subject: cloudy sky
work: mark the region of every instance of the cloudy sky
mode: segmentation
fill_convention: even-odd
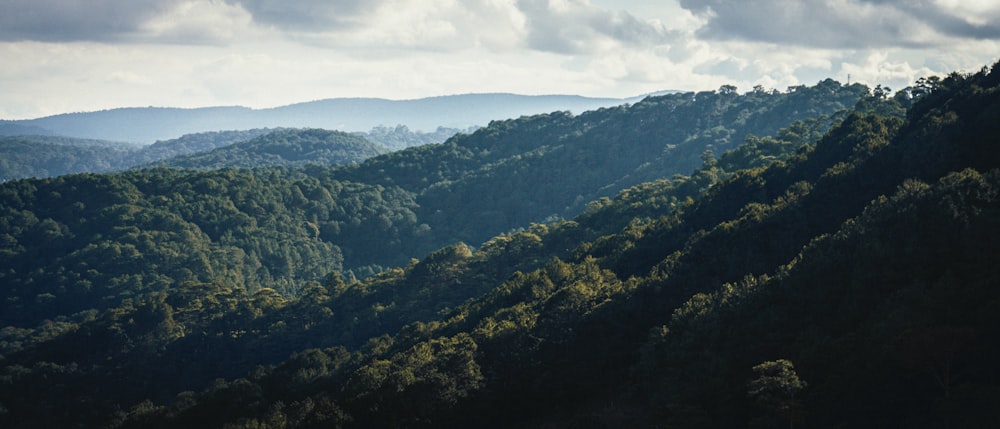
[[[500,92],[625,97],[666,89],[701,90],[732,83],[745,91],[756,85],[785,90],[789,85],[812,84],[827,77],[902,88],[922,76],[959,71],[975,71],[1000,59],[1000,0],[75,0],[0,0],[0,119],[24,119],[60,113],[128,106],[194,107],[216,105],[267,107],[333,97],[377,97],[399,99],[474,92]]]

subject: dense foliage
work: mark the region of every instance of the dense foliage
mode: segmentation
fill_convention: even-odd
[[[357,135],[334,131],[315,129],[279,130],[245,141],[226,146],[206,152],[170,158],[161,164],[166,166],[183,168],[214,169],[232,167],[301,166],[313,164],[318,165],[336,165],[356,163],[386,152],[385,148]]]
[[[128,144],[47,136],[9,136],[0,138],[0,182],[29,177],[49,177],[86,171],[95,172],[106,172],[123,169],[128,165],[126,159],[138,150],[137,146]]]
[[[587,203],[641,183],[679,174],[687,174],[700,166],[706,149],[720,153],[740,145],[749,136],[768,136],[798,120],[826,117],[814,121],[822,132],[834,122],[828,117],[855,105],[869,90],[861,85],[844,86],[830,79],[811,87],[798,87],[787,93],[758,90],[739,95],[731,85],[716,91],[673,94],[647,98],[635,104],[596,110],[575,116],[563,111],[492,123],[472,134],[457,136],[440,145],[423,146],[378,157],[336,175],[358,182],[398,186],[416,195],[418,219],[432,227],[429,233],[449,242],[479,243],[500,232],[547,220],[573,217],[584,209]]]
[[[736,145],[723,138],[706,140],[701,137],[707,126],[717,133],[743,135],[777,126],[789,109],[821,114],[851,104],[866,88],[827,81],[786,94],[755,91],[741,96],[731,92],[668,95],[652,98],[635,105],[591,112],[575,117],[563,112],[498,122],[469,135],[458,135],[442,145],[424,145],[371,159],[363,164],[337,170],[315,166],[305,170],[222,170],[193,173],[160,170],[136,171],[111,176],[87,175],[8,183],[3,189],[3,247],[11,256],[2,262],[0,275],[10,285],[4,292],[2,323],[29,326],[47,318],[114,306],[123,299],[173,287],[188,280],[221,282],[229,287],[240,285],[252,293],[267,286],[290,298],[329,272],[343,271],[347,277],[365,277],[459,240],[477,245],[499,233],[548,218],[578,213],[588,199],[609,196],[655,170],[663,178],[700,164],[706,150]],[[290,163],[339,162],[373,146],[353,135],[321,130],[277,130],[186,159],[204,161],[203,168],[217,163],[253,165],[275,160]],[[201,148],[245,133],[189,136],[149,148]],[[770,157],[807,142],[809,133],[786,131]],[[698,176],[682,189],[690,197],[721,176],[717,172]],[[829,119],[802,121],[791,129],[826,129]],[[698,123],[691,117],[704,114],[708,118]],[[695,162],[685,159],[688,152],[697,154]],[[725,122],[726,115],[741,119],[732,123]]]
[[[102,309],[130,297],[170,288],[186,281],[219,282],[230,287],[244,287],[251,293],[266,287],[294,297],[308,282],[343,268],[344,255],[335,242],[355,242],[350,255],[390,252],[402,244],[389,242],[420,233],[412,210],[416,206],[408,194],[396,188],[320,179],[289,170],[221,170],[198,173],[159,169],[115,175],[75,175],[37,181],[16,181],[4,185],[0,218],[3,292],[2,324],[32,325],[44,319],[94,308]],[[367,241],[377,237],[388,241]]]
[[[320,130],[256,129],[241,131],[225,131],[188,134],[175,139],[160,141],[144,146],[134,144],[38,135],[24,135],[0,137],[0,182],[24,178],[44,178],[76,173],[98,173],[120,171],[139,166],[158,165],[175,165],[198,168],[273,165],[290,166],[302,164],[302,160],[309,159],[315,164],[333,165],[359,161],[384,152],[420,145],[442,143],[460,130],[440,127],[433,132],[412,131],[402,125],[394,127],[377,127],[366,133],[351,133],[376,144],[375,146],[333,132]],[[330,147],[323,147],[319,142],[329,140]],[[256,138],[262,139],[250,144],[240,144]],[[272,133],[276,134],[268,138],[263,137]]]
[[[380,144],[391,151],[400,150],[411,147],[424,145],[441,143],[462,131],[456,128],[438,127],[433,132],[411,131],[406,125],[398,125],[394,127],[382,126],[375,127],[366,133],[356,133],[361,134],[370,141]],[[479,127],[470,127],[464,131],[471,132]]]
[[[156,142],[141,148],[129,157],[126,164],[130,167],[168,160],[172,158],[206,152],[262,136],[277,130],[260,128],[242,131],[225,131],[187,134],[178,138]],[[90,173],[94,171],[78,171]]]
[[[133,144],[72,138],[34,135],[0,137],[0,182],[24,178],[45,178],[77,173],[98,173],[120,171],[136,166],[183,155],[207,151],[237,142],[247,140],[271,132],[268,128],[244,131],[226,131],[186,135],[176,139],[157,142],[147,146]]]
[[[0,340],[0,422],[6,427],[98,426],[123,427],[766,427],[796,423],[811,427],[890,425],[987,427],[995,422],[1000,383],[992,367],[999,353],[997,239],[1000,235],[1000,124],[1000,66],[974,75],[953,75],[916,94],[909,90],[895,98],[860,94],[859,112],[776,125],[784,102],[807,88],[786,94],[718,92],[652,99],[631,106],[574,116],[559,113],[496,123],[448,142],[384,155],[353,167],[182,172],[165,170],[12,182],[2,186],[4,317]],[[426,256],[361,280],[339,274],[360,239],[375,243],[366,251]],[[475,247],[457,243],[418,253],[419,247],[479,234],[494,235]],[[501,222],[486,214],[509,207],[486,200],[509,197],[513,215]],[[640,161],[602,160],[627,148],[647,156]],[[561,171],[601,189],[590,190],[560,183]],[[575,214],[574,219],[530,224],[550,214]],[[555,193],[536,196],[520,184],[539,185]],[[497,236],[521,215],[530,221]],[[805,104],[823,106],[818,91]],[[36,318],[50,304],[62,306]],[[674,121],[668,111],[689,115]]]

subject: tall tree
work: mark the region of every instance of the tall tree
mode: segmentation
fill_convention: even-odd
[[[799,404],[796,395],[806,387],[807,383],[799,378],[791,361],[784,359],[779,359],[775,361],[766,361],[753,367],[756,378],[750,382],[748,395],[780,417],[788,420],[790,428],[794,429],[794,424],[798,416]]]

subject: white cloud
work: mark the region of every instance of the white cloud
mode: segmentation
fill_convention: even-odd
[[[402,0],[389,0],[383,2],[363,18],[363,25],[351,30],[320,32],[303,37],[318,44],[341,49],[350,49],[361,55],[398,54],[402,51],[459,51],[472,48],[502,50],[516,48],[524,36],[525,17],[512,1],[494,0],[461,1],[451,0],[430,0],[419,3]]]
[[[319,32],[352,28],[358,25],[359,19],[383,2],[380,0],[296,0],[292,1],[280,0],[226,0],[240,6],[251,14],[256,22],[268,26],[273,26],[286,31],[295,32]]]
[[[189,0],[178,4],[172,9],[141,24],[137,32],[136,38],[155,43],[198,44],[228,44],[261,31],[253,28],[253,17],[243,8],[220,1]]]
[[[600,52],[620,46],[650,47],[666,43],[673,35],[663,25],[656,21],[643,21],[624,11],[614,12],[598,8],[585,0],[519,0],[517,4],[527,17],[527,45],[533,49],[564,54],[579,54],[591,52]]]
[[[0,118],[25,118],[65,112],[125,106],[170,106],[243,105],[265,107],[331,97],[360,96],[407,98],[471,92],[567,93],[623,97],[665,89],[706,90],[733,83],[745,91],[758,84],[779,89],[798,84],[812,84],[827,77],[901,88],[922,75],[977,69],[996,60],[1000,39],[986,37],[1000,8],[994,1],[925,0],[912,7],[899,0],[832,0],[731,2],[719,0],[354,0],[343,1],[203,0],[93,0],[92,9],[79,9],[75,0],[10,0],[0,5],[0,56],[11,60],[0,66]],[[75,13],[81,15],[60,32],[46,33]],[[9,27],[12,9],[24,23]],[[929,16],[932,10],[945,11],[944,18]],[[915,18],[901,27],[902,17]],[[52,11],[54,18],[38,18]]]
[[[934,0],[933,3],[941,9],[949,11],[955,16],[960,18],[972,25],[977,26],[987,26],[993,23],[1000,21],[1000,4],[993,0]]]
[[[925,1],[899,0],[812,0],[797,2],[782,0],[765,0],[749,2],[738,2],[726,0],[679,0],[682,6],[705,19],[708,23],[698,32],[701,37],[722,40],[746,40],[815,47],[852,49],[871,48],[913,48],[948,45],[958,39],[1000,39],[1000,24],[997,20],[985,21],[976,19],[977,16],[1000,17],[1000,4],[977,1],[967,3],[950,0]]]
[[[469,49],[484,49],[494,52],[529,49],[566,55],[587,54],[606,51],[625,46],[646,48],[664,43],[672,36],[658,20],[641,20],[623,11],[613,12],[598,8],[585,0],[428,0],[420,3],[404,0],[383,0],[353,18],[356,26],[349,28],[334,27],[326,31],[295,33],[295,37],[313,44],[341,49],[354,49],[359,55],[391,54],[408,49],[439,51],[461,51]]]

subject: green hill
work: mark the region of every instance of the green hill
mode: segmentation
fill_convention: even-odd
[[[190,281],[217,282],[252,293],[268,287],[289,298],[332,271],[363,278],[458,241],[479,244],[495,235],[549,218],[576,215],[588,201],[609,195],[646,177],[668,177],[697,167],[708,149],[734,147],[742,136],[774,131],[790,112],[822,115],[855,103],[867,89],[828,81],[785,94],[756,92],[741,95],[728,91],[653,97],[635,105],[589,112],[579,116],[557,113],[497,122],[470,135],[458,135],[442,145],[426,145],[376,157],[355,166],[183,172],[158,169],[109,175],[81,175],[34,181],[15,181],[0,186],[4,260],[0,262],[0,275],[5,284],[1,324],[27,327],[53,317],[94,309],[100,310]],[[329,155],[325,138],[371,148],[356,136],[321,130],[280,130],[206,154],[207,165],[281,159],[281,163],[307,163]],[[805,136],[826,128],[833,120],[820,118],[795,125]],[[710,177],[685,190],[691,195],[712,182]],[[796,147],[810,138],[797,137]]]
[[[75,139],[50,136],[0,136],[0,182],[24,178],[41,178],[81,172],[93,172],[97,173],[119,170],[126,166],[126,159],[139,150],[138,146],[130,144],[93,140]]]
[[[262,128],[258,128],[242,131],[222,131],[187,134],[174,139],[154,142],[148,146],[144,146],[127,160],[127,165],[131,167],[160,162],[171,158],[207,152],[230,145],[250,140],[277,130]]]
[[[789,93],[756,91],[740,95],[727,86],[719,91],[673,94],[648,98],[635,104],[597,110],[574,116],[564,111],[496,122],[469,135],[458,135],[441,145],[423,146],[378,157],[335,175],[350,181],[397,186],[415,194],[418,218],[431,227],[430,232],[440,239],[438,246],[452,242],[482,243],[494,234],[548,219],[569,218],[581,212],[588,202],[615,195],[618,191],[647,181],[689,173],[702,164],[706,150],[721,153],[742,144],[748,136],[769,136],[799,120],[812,120],[802,126],[819,135],[831,125],[837,112],[853,107],[868,89],[860,85],[844,86],[829,79],[811,87],[801,87]]]
[[[100,173],[120,171],[177,156],[208,151],[237,142],[247,140],[271,132],[265,128],[245,131],[223,131],[186,135],[176,139],[161,141],[145,146],[136,144],[43,135],[0,136],[0,181],[28,178],[42,178],[81,173]]]
[[[4,304],[0,348],[0,422],[6,427],[98,426],[121,427],[747,427],[945,426],[986,427],[993,423],[1000,381],[989,375],[998,352],[996,263],[1000,193],[997,114],[1000,110],[1000,67],[972,75],[952,75],[918,91],[908,88],[890,100],[830,82],[784,94],[716,92],[652,98],[636,105],[573,116],[559,113],[498,122],[467,136],[377,157],[355,166],[198,171],[156,170],[8,182],[1,187]],[[846,115],[792,118],[790,111],[845,104],[824,98],[837,90],[861,110]],[[346,268],[401,260],[405,262],[359,281]],[[908,107],[905,117],[869,115]],[[540,222],[551,214],[573,219]]]
[[[460,130],[440,127],[432,132],[411,131],[404,125],[394,127],[376,127],[366,133],[351,133],[378,144],[375,148],[334,132],[300,130],[301,135],[295,137],[290,130],[260,128],[241,131],[221,131],[190,134],[144,146],[126,143],[38,135],[0,136],[0,181],[28,178],[42,178],[79,173],[99,173],[119,171],[152,164],[167,165],[172,163],[201,168],[226,165],[292,165],[300,162],[302,157],[316,157],[316,164],[338,164],[362,160],[387,150],[398,150],[413,146],[442,143]],[[280,147],[278,139],[285,140],[285,145],[294,144],[300,145],[310,140],[325,139],[341,148],[310,147],[310,153],[296,153],[289,147]],[[254,144],[225,149],[223,147],[250,140],[277,131],[271,142],[259,141]],[[299,157],[298,161],[286,160],[284,156]],[[306,147],[298,147],[298,152],[304,151]],[[360,153],[349,153],[356,148]],[[218,153],[206,154],[214,150]]]
[[[204,169],[214,169],[231,167],[302,166],[310,164],[321,165],[337,165],[361,162],[366,159],[386,152],[386,148],[375,144],[360,136],[341,132],[316,129],[288,130],[274,131],[243,142],[236,143],[205,152],[174,157],[163,161],[162,165],[173,167]]]

